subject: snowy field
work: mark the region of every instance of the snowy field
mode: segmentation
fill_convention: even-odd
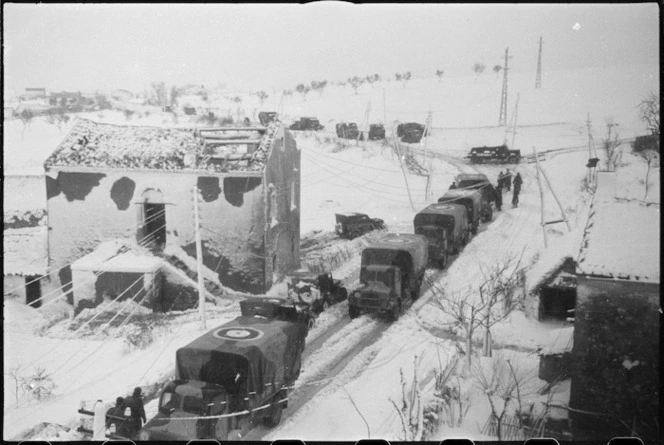
[[[285,122],[303,116],[318,116],[326,131],[298,133],[295,139],[302,154],[302,235],[315,231],[332,231],[336,211],[360,211],[385,220],[391,232],[411,233],[414,214],[441,196],[459,172],[483,172],[495,183],[501,165],[469,165],[462,158],[473,145],[500,145],[506,137],[511,146],[513,136],[497,125],[502,81],[489,72],[479,77],[412,79],[405,87],[394,81],[361,86],[356,95],[350,87],[329,86],[321,96],[312,92],[304,101],[298,94],[281,102],[273,94],[262,109],[280,111]],[[344,302],[323,315],[306,341],[319,347],[307,349],[302,374],[293,393],[299,402],[285,411],[281,425],[271,430],[260,427],[251,432],[249,439],[356,440],[365,437],[404,440],[401,422],[392,401],[402,403],[400,370],[410,385],[417,356],[416,376],[425,402],[433,395],[434,374],[458,358],[461,333],[440,308],[430,287],[397,322],[390,325],[368,314],[350,322]],[[139,386],[157,388],[173,371],[175,351],[201,334],[195,310],[164,317],[152,333],[154,341],[143,349],[132,348],[114,331],[69,330],[68,307],[58,303],[34,310],[17,301],[4,298],[4,439],[78,440],[80,436],[71,429],[81,424],[76,412],[82,400],[104,399],[107,403]],[[589,147],[586,120],[589,113],[600,159],[605,159],[600,140],[606,135],[605,118],[618,123],[621,140],[647,133],[634,108],[651,91],[659,93],[659,65],[636,66],[545,72],[542,89],[534,89],[535,73],[515,73],[511,79],[507,117],[512,116],[518,93],[518,124],[513,146],[529,156],[534,149],[544,153],[541,163],[573,229],[569,234],[564,224],[546,226],[550,251],[563,245],[579,245],[591,198],[584,186]],[[435,284],[450,293],[461,292],[482,278],[482,268],[502,261],[508,256],[519,256],[525,269],[545,253],[540,218],[540,201],[535,165],[524,161],[513,169],[524,178],[519,208],[510,208],[511,193],[504,194],[504,210],[494,214],[494,222],[484,225],[445,271],[427,273]],[[507,357],[529,376],[524,388],[533,404],[547,398],[534,393],[547,383],[537,379],[538,350],[570,337],[567,325],[534,321],[518,310],[492,330],[494,359]],[[431,192],[426,196],[426,177],[403,172],[391,146],[377,142],[338,142],[333,131],[336,121],[363,123],[368,103],[372,103],[368,123],[387,121],[388,133],[396,122],[425,122],[428,111],[432,112],[432,135],[420,144],[402,145],[431,175]],[[38,118],[24,128],[20,120],[4,121],[4,175],[40,175],[43,162],[65,135],[72,122],[59,128]],[[469,409],[460,424],[450,425],[444,420],[429,440],[465,437],[477,440],[492,439],[481,431],[490,413],[488,403],[461,359],[458,371],[460,393]],[[628,141],[621,145],[623,156],[617,171],[620,197],[660,203],[659,167],[649,174],[649,195],[644,197],[646,162],[632,153]],[[15,390],[15,375],[29,375],[41,366],[56,384],[51,398],[39,402]],[[145,118],[128,120],[121,112],[86,113],[87,118],[113,123],[166,126],[174,124],[169,115],[155,111]],[[45,198],[37,189],[5,191],[4,211],[45,207]],[[213,328],[239,315],[236,300],[224,305],[209,305],[208,328]],[[357,255],[333,272],[350,284],[356,283],[359,263]],[[558,219],[561,214],[551,194],[545,194],[545,219]],[[563,384],[552,397],[564,404],[569,391]],[[325,373],[344,357],[345,365],[330,378]],[[249,116],[256,106],[248,95],[243,102]],[[473,357],[477,366],[490,366],[491,358]],[[43,421],[60,426],[34,428]],[[326,327],[339,330],[324,339]],[[154,413],[154,402],[146,410]],[[192,125],[181,120],[177,126]],[[352,358],[343,354],[352,349]]]

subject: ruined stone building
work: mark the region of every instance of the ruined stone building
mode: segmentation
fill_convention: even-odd
[[[111,240],[133,241],[160,258],[169,246],[181,248],[192,258],[196,257],[194,211],[194,189],[200,190],[198,196],[204,265],[215,274],[222,286],[235,291],[262,293],[284,274],[299,266],[300,200],[300,153],[292,136],[278,122],[266,127],[251,127],[182,129],[112,125],[79,119],[68,134],[45,163],[47,199],[49,268],[55,276],[54,282],[76,295],[76,283],[72,283],[72,267],[76,270],[94,272],[96,293],[109,292],[121,282],[132,282],[132,274],[147,274],[154,279],[159,276],[156,264],[134,260],[106,262],[102,271],[90,258],[84,259],[102,243]],[[103,262],[118,254],[105,256]],[[107,278],[115,272],[115,279]]]

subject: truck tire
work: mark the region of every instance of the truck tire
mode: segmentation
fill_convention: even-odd
[[[348,306],[349,312],[349,317],[352,319],[350,320],[357,318],[360,314],[360,310],[356,306],[349,304]]]
[[[283,407],[282,403],[278,403],[284,396],[283,392],[279,392],[272,400],[271,406],[267,409],[268,413],[264,420],[264,424],[268,427],[272,428],[277,426],[280,423],[282,415]]]
[[[347,289],[344,287],[338,287],[337,290],[336,301],[339,302],[347,300],[348,294]]]
[[[398,320],[400,315],[402,306],[401,301],[402,300],[398,300],[396,305],[394,307],[389,313],[389,317],[390,321],[394,322]]]
[[[507,158],[507,162],[513,164],[519,163],[518,162],[518,157],[515,155],[511,155]]]

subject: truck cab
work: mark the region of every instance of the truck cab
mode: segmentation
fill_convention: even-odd
[[[387,313],[392,321],[398,319],[406,303],[419,297],[420,288],[428,261],[428,241],[423,235],[403,234],[387,234],[365,248],[362,253],[360,276],[360,285],[349,297],[349,314],[351,318],[356,318],[362,311]]]

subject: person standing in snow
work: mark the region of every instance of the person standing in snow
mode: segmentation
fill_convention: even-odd
[[[508,167],[504,175],[504,182],[506,190],[509,192],[511,188],[512,178],[512,174],[509,169]]]
[[[143,402],[141,394],[142,391],[140,387],[136,387],[131,397],[126,397],[124,404],[125,407],[129,407],[131,411],[129,421],[127,425],[127,433],[129,438],[135,437],[141,429],[143,423],[146,422],[146,416]]]
[[[518,207],[519,200],[518,198],[521,188],[523,181],[521,177],[520,173],[517,173],[515,177],[513,182],[514,188],[512,203],[513,207],[514,208]]]
[[[499,182],[496,188],[493,189],[493,192],[494,200],[497,211],[501,211],[502,205],[502,190],[503,184]]]
[[[124,400],[123,396],[116,399],[116,405],[110,409],[106,413],[106,427],[110,429],[112,434],[122,437],[128,437],[126,425],[128,422],[128,420],[124,414],[125,409]],[[115,425],[115,432],[111,429],[111,425]]]
[[[496,188],[500,189],[501,193],[504,186],[504,179],[505,179],[503,171],[501,170],[498,175],[497,182],[498,187]]]

